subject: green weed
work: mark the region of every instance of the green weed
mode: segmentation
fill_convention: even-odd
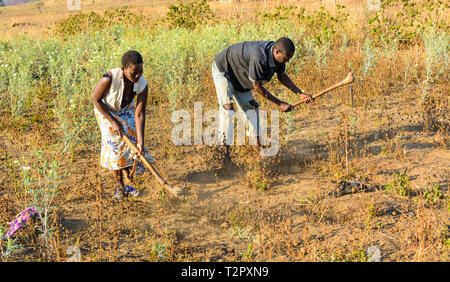
[[[426,188],[423,192],[423,196],[427,201],[429,203],[433,203],[439,201],[439,200],[444,198],[444,195],[441,187],[440,184],[435,184],[430,187]]]
[[[398,195],[403,196],[409,196],[413,193],[410,187],[409,177],[405,174],[400,172],[395,172],[392,176],[392,182],[384,186],[387,192]]]

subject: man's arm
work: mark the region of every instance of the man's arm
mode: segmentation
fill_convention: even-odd
[[[137,134],[137,146],[141,152],[141,154],[144,146],[144,140],[145,118],[145,112],[147,101],[148,91],[148,87],[147,85],[143,91],[143,92],[139,93],[137,99],[137,103],[135,111],[136,132]]]
[[[261,82],[253,82],[253,86],[255,91],[262,96],[268,100],[274,103],[278,106],[279,106],[280,110],[284,112],[288,112],[292,110],[293,108],[291,105],[280,100],[276,97],[271,94],[267,89],[263,87]]]
[[[293,92],[297,94],[299,94],[300,98],[304,99],[306,103],[313,102],[314,100],[311,95],[305,93],[298,88],[292,81],[288,75],[284,72],[281,74],[277,74],[277,77],[280,82],[286,87]]]

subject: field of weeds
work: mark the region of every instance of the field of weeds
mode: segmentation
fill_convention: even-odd
[[[0,261],[90,261],[239,262],[314,262],[419,261],[447,262],[449,258],[449,166],[449,38],[448,3],[427,0],[383,0],[369,5],[363,1],[267,1],[221,4],[217,1],[167,1],[158,5],[129,0],[126,6],[106,1],[83,1],[81,10],[67,11],[63,1],[40,1],[12,7],[0,7],[0,236],[5,236],[16,216],[27,208],[34,207],[35,214],[22,229],[9,238],[0,241]],[[295,57],[287,64],[287,73],[300,88],[312,95],[340,81],[352,70],[356,81],[331,92],[289,113],[279,113],[279,150],[276,156],[261,161],[253,145],[232,146],[233,168],[222,168],[216,147],[204,145],[175,146],[172,141],[172,113],[181,109],[194,116],[194,104],[200,102],[204,112],[218,107],[210,64],[216,54],[232,43],[253,40],[275,40],[282,36],[290,37],[296,45]],[[186,188],[186,196],[175,197],[165,191],[150,173],[137,176],[133,185],[144,193],[142,198],[117,202],[112,199],[116,184],[112,173],[100,167],[100,132],[93,112],[92,93],[103,73],[120,65],[121,54],[131,49],[140,51],[144,59],[144,76],[149,85],[145,137],[146,143],[156,160],[156,168],[169,183]],[[290,103],[298,99],[274,78],[266,87],[276,96]],[[275,105],[253,93],[262,109],[276,110]],[[18,16],[21,8],[26,18]]]

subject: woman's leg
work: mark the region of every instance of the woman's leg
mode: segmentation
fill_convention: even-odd
[[[117,170],[113,170],[114,175],[118,183],[118,187],[120,191],[122,194],[123,196],[125,193],[125,188],[123,176],[123,169],[119,169]]]
[[[133,183],[133,178],[134,174],[132,174],[130,168],[128,167],[123,169],[122,168],[123,175],[127,181],[131,183],[132,181]]]

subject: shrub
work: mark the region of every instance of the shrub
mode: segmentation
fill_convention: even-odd
[[[55,23],[54,32],[55,34],[64,36],[87,32],[90,31],[94,31],[103,29],[106,23],[106,21],[98,14],[94,12],[88,13],[83,13],[71,15],[66,19],[64,19]]]
[[[142,26],[147,22],[147,18],[141,14],[137,14],[127,10],[119,8],[105,11],[104,15],[102,16],[95,12],[83,13],[71,15],[67,18],[56,22],[53,28],[53,33],[62,36],[67,36],[82,33],[92,32],[109,29],[111,26],[119,24],[123,26]]]
[[[180,27],[184,28],[193,29],[198,25],[205,24],[213,18],[213,13],[208,3],[204,0],[194,0],[190,2],[185,2],[181,0],[178,0],[178,4],[170,6],[166,17],[166,21],[169,22],[172,27]]]
[[[409,45],[417,43],[420,38],[420,34],[429,27],[435,27],[446,30],[449,26],[446,22],[446,16],[448,12],[448,4],[441,1],[426,0],[419,3],[413,0],[381,0],[382,4],[379,10],[375,12],[372,16],[368,17],[367,20],[369,31],[377,44],[383,46],[383,42],[389,42],[393,40],[397,40],[404,45]]]
[[[337,5],[337,11],[335,15],[333,15],[325,9],[325,7],[320,7],[319,11],[316,11],[310,15],[305,15],[305,9],[301,9],[300,14],[299,12],[298,17],[301,21],[306,23],[306,34],[313,37],[318,45],[322,45],[327,43],[337,32],[337,31],[342,24],[347,22],[349,14],[345,12],[345,6]]]
[[[276,6],[275,8],[275,12],[271,13],[272,12],[266,12],[262,14],[262,17],[266,20],[281,20],[292,19],[295,17],[295,13],[296,7],[294,6],[287,6],[289,7],[283,6]]]

